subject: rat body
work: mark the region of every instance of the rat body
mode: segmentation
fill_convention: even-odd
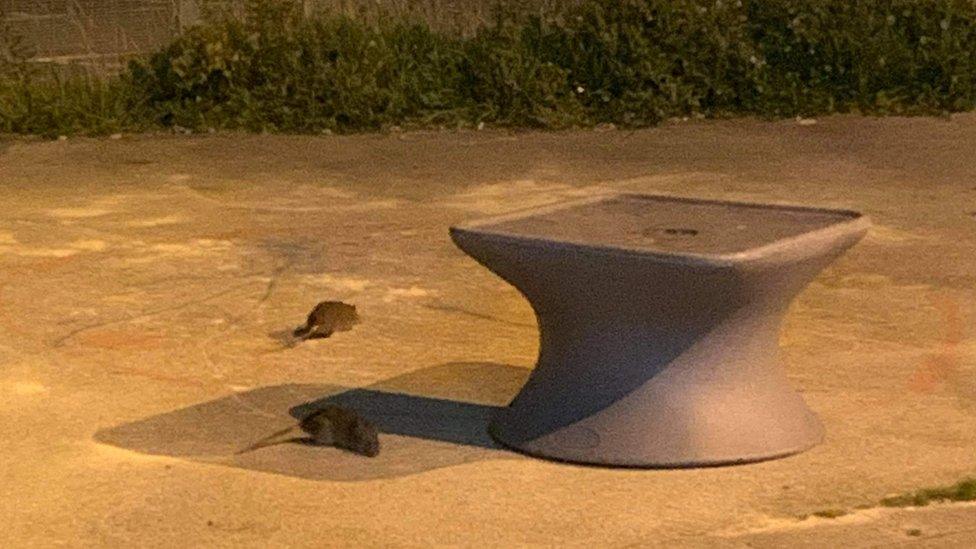
[[[299,442],[320,445],[329,445],[369,457],[377,457],[379,450],[378,430],[373,425],[353,411],[334,405],[328,405],[322,408],[314,410],[296,425],[274,433],[238,452],[240,454],[268,446],[291,442]],[[279,438],[300,430],[308,435],[292,437],[279,441]]]
[[[294,330],[293,335],[298,338],[304,339],[323,338],[331,336],[334,332],[351,330],[360,320],[355,306],[335,301],[324,301],[315,306],[308,316],[305,325]]]

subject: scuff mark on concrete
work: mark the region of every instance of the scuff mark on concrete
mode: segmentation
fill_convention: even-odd
[[[518,208],[530,208],[576,198],[582,198],[606,192],[610,189],[602,185],[582,187],[551,183],[541,183],[530,179],[484,184],[479,185],[438,201],[439,206],[455,208],[478,214],[496,214],[511,211],[515,203]]]
[[[80,334],[94,329],[125,324],[147,319],[163,314],[182,310],[197,305],[201,305],[208,302],[233,293],[251,285],[253,283],[248,281],[202,297],[198,299],[183,302],[170,307],[166,307],[120,319],[95,323],[72,330],[55,339],[50,345],[55,348],[60,347]]]
[[[408,288],[389,288],[383,298],[384,302],[389,303],[404,298],[409,299],[427,297],[432,295],[432,291],[416,286],[412,286]]]
[[[114,210],[96,207],[79,207],[75,208],[58,208],[47,210],[47,215],[61,219],[80,219],[98,217],[114,213]]]
[[[373,285],[373,282],[367,279],[350,276],[335,275],[326,273],[319,275],[304,275],[299,278],[299,283],[305,285],[322,285],[334,290],[345,291],[361,292]]]
[[[136,228],[147,228],[177,224],[184,222],[187,220],[184,216],[176,215],[171,215],[167,216],[145,219],[131,221],[126,223],[125,226]]]

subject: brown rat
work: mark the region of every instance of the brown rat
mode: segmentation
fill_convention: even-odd
[[[354,325],[360,322],[356,307],[342,302],[332,301],[324,301],[315,306],[309,315],[305,325],[294,330],[293,335],[298,338],[304,339],[323,338],[331,336],[334,332],[351,330]]]
[[[377,456],[380,449],[377,428],[354,411],[334,405],[328,405],[310,413],[296,425],[272,434],[235,453],[240,454],[268,446],[291,442],[302,442],[320,445],[329,445],[369,457]],[[299,429],[310,436],[304,437],[293,437],[282,440],[276,440]]]

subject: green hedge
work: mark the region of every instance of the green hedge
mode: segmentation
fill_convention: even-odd
[[[469,38],[433,32],[425,23],[388,19],[374,25],[342,16],[302,17],[291,2],[249,0],[244,17],[221,19],[193,29],[160,51],[132,64],[121,75],[108,81],[51,79],[25,75],[0,55],[0,131],[43,134],[94,133],[171,126],[301,132],[377,130],[385,126],[467,126],[481,124],[558,128],[610,122],[625,126],[649,126],[669,117],[752,115],[775,117],[843,112],[928,114],[973,109],[976,91],[976,1],[960,0],[586,0],[555,13],[499,8],[493,21]]]

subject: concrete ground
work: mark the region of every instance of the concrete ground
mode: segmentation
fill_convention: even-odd
[[[450,132],[316,138],[230,135],[0,143],[0,509],[2,546],[424,546],[434,544],[505,547],[526,544],[573,546],[972,546],[976,541],[976,505],[962,504],[895,510],[874,507],[884,496],[955,482],[976,470],[976,116],[947,119],[833,117],[813,125],[745,120],[671,125],[652,130],[555,133]],[[690,470],[615,470],[545,462],[499,449],[484,434],[484,419],[516,393],[534,362],[538,337],[531,309],[517,292],[454,248],[446,227],[464,219],[597,192],[604,189],[853,208],[867,213],[876,224],[867,237],[804,290],[789,312],[781,338],[788,375],[826,425],[826,443],[800,455],[751,465]],[[356,388],[347,395],[381,425],[382,454],[372,460],[330,449],[284,444],[237,456],[236,449],[292,421],[293,407]],[[354,302],[364,319],[354,330],[288,349],[282,339],[317,300]],[[825,509],[855,510],[839,519],[798,518]]]

